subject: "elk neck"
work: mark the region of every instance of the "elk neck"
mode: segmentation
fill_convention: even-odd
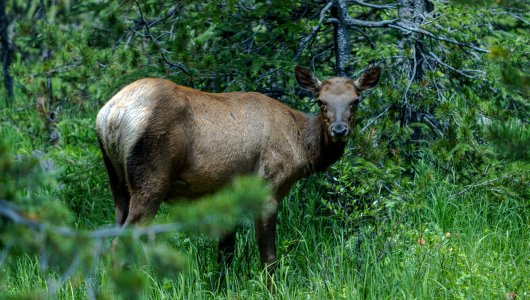
[[[323,125],[322,114],[319,113],[315,115],[305,115],[304,142],[305,144],[306,156],[308,160],[309,172],[320,172],[325,170],[333,163],[340,159],[344,152],[346,144],[346,142],[338,140],[336,141],[332,141]]]

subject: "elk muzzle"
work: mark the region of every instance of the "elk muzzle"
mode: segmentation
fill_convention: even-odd
[[[337,123],[333,123],[330,127],[330,131],[332,138],[337,139],[345,140],[349,134],[350,130],[349,125],[343,122],[335,122]]]

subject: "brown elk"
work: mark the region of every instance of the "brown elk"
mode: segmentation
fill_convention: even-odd
[[[123,88],[99,111],[96,122],[97,132],[115,203],[116,223],[122,226],[153,218],[163,200],[182,197],[191,199],[214,192],[238,174],[256,174],[269,181],[273,188],[273,196],[268,206],[272,208],[272,212],[262,214],[255,223],[259,251],[262,264],[269,267],[276,259],[275,233],[278,205],[295,181],[312,173],[324,170],[342,156],[348,136],[355,123],[355,112],[361,92],[377,85],[381,71],[379,67],[370,68],[356,80],[338,77],[321,82],[307,69],[297,66],[295,70],[297,81],[302,87],[315,93],[321,111],[315,115],[307,115],[262,94],[250,92],[208,93],[177,85],[168,80],[147,78],[139,80]],[[224,237],[219,244],[219,253],[230,263],[235,241],[235,232]]]

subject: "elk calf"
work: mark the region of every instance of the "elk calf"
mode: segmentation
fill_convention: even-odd
[[[208,93],[177,85],[167,80],[150,78],[138,80],[120,90],[99,112],[96,120],[97,132],[115,203],[116,223],[123,226],[152,218],[163,200],[182,197],[193,199],[216,191],[237,174],[257,174],[270,182],[273,187],[274,196],[271,200],[272,213],[262,215],[256,222],[256,234],[262,264],[267,266],[276,261],[275,231],[277,220],[277,207],[295,181],[314,172],[322,171],[342,156],[348,136],[355,124],[355,112],[361,92],[377,85],[381,71],[379,67],[370,68],[356,80],[337,77],[321,82],[307,69],[297,66],[295,70],[297,81],[302,87],[315,93],[321,111],[315,115],[304,114],[262,94],[249,92]],[[230,234],[220,241],[219,250],[226,255],[229,264],[234,247],[234,234]]]

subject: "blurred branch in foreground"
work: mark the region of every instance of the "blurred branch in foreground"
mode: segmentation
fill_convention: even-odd
[[[10,255],[25,255],[32,252],[39,256],[40,270],[47,278],[47,296],[53,298],[64,283],[74,276],[83,276],[87,289],[87,296],[91,299],[97,298],[96,275],[100,266],[100,254],[110,252],[110,238],[120,238],[118,249],[114,254],[120,261],[128,265],[145,262],[161,274],[170,274],[182,270],[186,260],[184,256],[178,253],[173,249],[156,242],[154,237],[161,234],[178,231],[205,233],[213,237],[218,236],[240,224],[247,218],[252,218],[263,209],[263,205],[270,194],[269,188],[259,177],[241,177],[235,179],[232,184],[219,192],[190,203],[172,205],[169,213],[163,219],[166,223],[160,223],[139,227],[108,227],[91,230],[77,230],[70,227],[54,225],[34,214],[29,214],[21,210],[13,203],[0,199],[0,216],[4,219],[1,238],[2,242],[2,251],[0,255],[0,267],[8,261]],[[110,273],[118,290],[124,291],[135,283],[133,270],[121,268]],[[147,236],[149,242],[143,246],[141,238]]]

